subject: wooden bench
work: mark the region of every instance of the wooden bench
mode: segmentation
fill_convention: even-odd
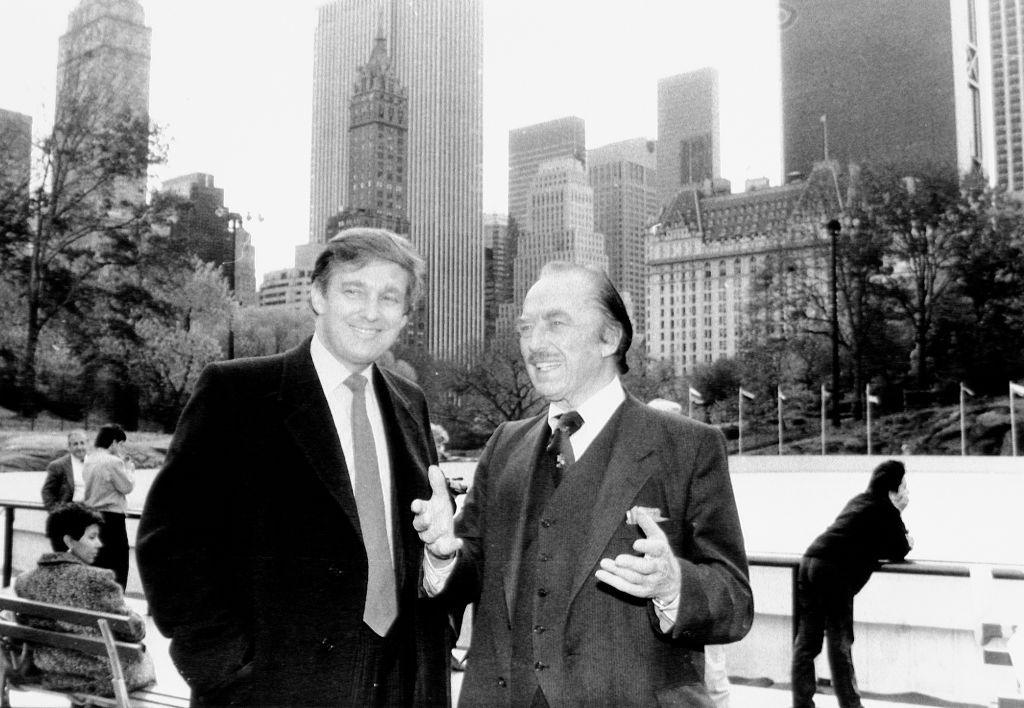
[[[114,640],[114,631],[130,632],[128,618],[124,616],[32,601],[0,595],[0,708],[10,708],[10,690],[27,691],[62,696],[75,703],[113,708],[188,708],[188,698],[147,690],[128,691],[123,672],[122,661],[138,660],[145,649],[142,644]],[[40,674],[32,665],[32,649],[36,646],[75,650],[106,658],[111,670],[113,698],[75,691],[63,691],[45,688],[40,681]],[[14,622],[14,613],[95,628],[100,632],[100,637],[72,634],[31,627]]]

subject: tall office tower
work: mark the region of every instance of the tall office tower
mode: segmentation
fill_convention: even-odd
[[[320,8],[315,42],[311,192],[311,243],[325,240],[327,219],[342,207],[351,164],[347,142],[349,122],[347,90],[355,80],[356,67],[363,63],[375,36],[382,32],[388,38],[395,74],[408,93],[407,204],[411,240],[426,259],[429,275],[423,316],[412,325],[433,356],[445,358],[464,357],[481,342],[483,334],[482,141],[482,27],[481,0],[452,0],[427,4],[414,0],[339,0]]]
[[[485,286],[484,290],[485,334],[485,341],[490,341],[495,335],[499,304],[512,302],[512,267],[515,253],[510,237],[507,215],[502,214],[484,214]]]
[[[700,184],[703,180],[720,176],[720,139],[718,73],[714,68],[704,68],[695,71],[660,79],[658,83],[657,198],[659,206],[667,205],[684,186]]]
[[[993,106],[994,110],[995,176],[998,185],[1014,192],[1024,191],[1024,127],[1021,122],[1024,108],[1024,4],[1019,0],[989,0],[989,15],[991,34],[992,78]]]
[[[646,283],[645,237],[658,211],[656,184],[656,143],[644,138],[636,138],[587,151],[589,183],[593,190],[595,230],[604,235],[609,263],[609,276],[620,292],[635,305],[631,314],[635,331],[639,334],[646,331],[644,307]]]
[[[201,260],[221,267],[239,302],[244,305],[256,304],[255,250],[249,233],[242,227],[240,215],[229,212],[224,206],[224,191],[214,185],[214,176],[203,173],[192,173],[166,180],[162,184],[163,191],[185,200],[171,229],[184,238],[190,251]]]
[[[572,157],[584,164],[586,158],[585,135],[585,122],[579,117],[566,117],[509,131],[509,143],[508,202],[509,216],[520,232],[527,228],[528,193],[540,163],[562,157]]]
[[[993,159],[984,149],[987,138],[985,52],[978,49],[983,36],[978,32],[975,0],[859,0],[845,3],[831,0],[781,0],[780,25],[784,172],[808,174],[815,163],[829,157],[840,162],[885,162],[916,171],[929,164],[966,171],[981,167],[991,175]]]
[[[543,265],[550,260],[560,260],[596,266],[607,272],[608,260],[603,235],[594,231],[594,203],[593,190],[588,183],[585,169],[580,161],[573,157],[565,157],[540,164],[527,195],[527,218],[530,228],[525,234],[521,234],[514,264],[512,305],[520,307],[529,288],[536,280]]]
[[[0,109],[0,212],[5,213],[18,202],[23,204],[29,193],[31,169],[32,127],[32,117],[13,111]]]
[[[103,127],[123,124],[128,118],[136,122],[135,138],[140,142],[139,149],[148,144],[149,89],[151,29],[145,26],[143,8],[139,0],[82,0],[69,15],[68,30],[59,38],[58,53],[56,110],[55,122],[58,129],[71,123],[88,124],[90,129],[99,132]],[[132,176],[120,180],[116,188],[116,197],[134,204],[144,203],[146,195],[146,176]]]
[[[385,228],[404,235],[409,233],[406,202],[408,100],[406,91],[397,80],[388,51],[385,37],[379,34],[367,64],[357,68],[357,78],[350,104],[349,127],[349,164],[348,197],[345,209],[329,222],[328,231],[356,226]]]

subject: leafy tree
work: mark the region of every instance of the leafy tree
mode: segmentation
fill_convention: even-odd
[[[123,263],[129,242],[139,240],[150,213],[137,191],[137,185],[144,185],[149,165],[161,160],[155,131],[151,131],[145,119],[126,112],[109,112],[102,96],[82,94],[77,100],[69,99],[63,103],[52,133],[36,146],[36,176],[29,190],[22,184],[0,186],[0,255],[5,265],[5,277],[17,294],[17,304],[22,313],[17,320],[23,332],[14,364],[18,408],[29,414],[36,409],[37,356],[43,332],[62,317],[78,317],[96,296],[106,268]]]
[[[314,316],[309,307],[305,306],[300,309],[277,307],[242,307],[234,321],[235,333],[235,356],[260,356],[281,353],[296,346],[312,333]]]

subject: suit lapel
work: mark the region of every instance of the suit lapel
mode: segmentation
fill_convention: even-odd
[[[508,458],[505,473],[511,477],[507,483],[517,490],[522,490],[519,512],[510,539],[511,544],[504,572],[503,583],[508,615],[511,619],[514,606],[519,571],[522,555],[522,547],[529,504],[533,491],[534,470],[550,430],[546,414],[541,414],[525,435],[521,444],[517,445]]]
[[[568,599],[570,605],[596,566],[616,529],[624,518],[636,495],[653,473],[655,469],[641,462],[654,451],[651,436],[645,425],[646,408],[638,400],[627,394],[627,398],[617,416],[619,429],[612,445],[612,451],[599,494],[591,515],[591,523],[586,542],[575,571]],[[615,416],[608,424],[615,424]]]
[[[360,526],[350,478],[327,401],[313,365],[308,341],[290,352],[285,357],[282,376],[280,398],[282,402],[284,425],[310,466],[321,480],[329,493],[338,503],[349,522],[361,537]]]

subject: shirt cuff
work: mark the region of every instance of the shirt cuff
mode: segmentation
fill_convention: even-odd
[[[423,587],[428,597],[434,597],[443,590],[457,562],[457,555],[447,560],[436,560],[425,548],[423,567]]]
[[[678,593],[674,599],[667,603],[663,603],[657,599],[652,599],[654,606],[656,615],[659,620],[662,633],[668,633],[674,625],[677,617],[679,606],[680,597]]]

